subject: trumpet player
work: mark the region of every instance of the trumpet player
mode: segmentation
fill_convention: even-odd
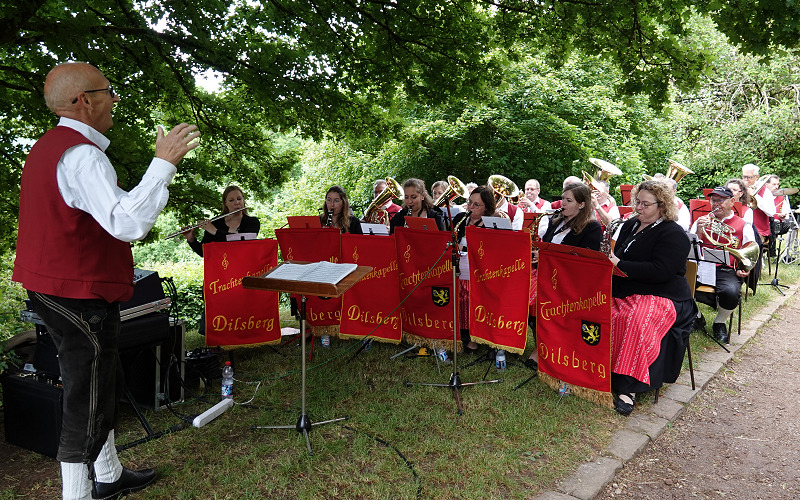
[[[753,216],[755,228],[763,239],[768,239],[770,236],[770,218],[774,217],[775,213],[774,196],[771,191],[767,188],[766,183],[759,178],[759,167],[753,164],[747,164],[742,167],[742,178],[747,185],[749,193],[755,201],[754,212]]]
[[[693,225],[690,232],[697,234],[703,247],[718,248],[721,243],[727,248],[736,250],[755,243],[755,238],[752,226],[733,213],[734,198],[730,188],[721,186],[715,188],[708,196],[711,207],[710,213],[697,219]],[[710,294],[699,292],[695,295],[697,300],[717,309],[717,315],[713,322],[712,331],[715,338],[721,342],[728,343],[729,339],[726,323],[738,303],[742,282],[749,274],[749,270],[737,269],[738,261],[731,255],[728,263],[716,265],[716,303]]]

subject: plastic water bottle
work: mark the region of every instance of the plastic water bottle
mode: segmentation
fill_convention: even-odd
[[[322,335],[320,338],[322,347],[330,347],[331,343],[330,336],[326,335]]]
[[[224,399],[232,399],[233,397],[234,372],[230,361],[226,361],[224,366],[222,370],[222,374],[221,397]]]
[[[502,371],[506,370],[506,356],[504,350],[497,350],[496,352],[495,361],[496,367],[498,371]]]
[[[444,348],[440,348],[436,350],[436,355],[438,356],[439,360],[445,364],[449,364],[450,362],[449,357],[445,349]]]

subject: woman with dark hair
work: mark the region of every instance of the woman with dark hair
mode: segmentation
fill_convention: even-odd
[[[564,186],[561,199],[560,212],[553,216],[549,223],[548,228],[542,238],[542,242],[562,244],[599,251],[603,236],[603,232],[600,224],[596,219],[592,201],[592,194],[590,188],[584,183],[571,183]],[[534,370],[538,370],[538,353],[535,347],[529,358],[525,361],[525,365]],[[537,290],[536,285],[536,274],[534,270],[531,279],[531,290],[530,305],[535,303]],[[534,332],[535,340],[535,316],[529,316],[529,324]],[[534,261],[538,260],[538,251],[534,251]]]
[[[738,215],[748,223],[752,225],[753,223],[753,211],[750,207],[752,199],[751,195],[750,195],[746,185],[742,179],[735,178],[728,180],[725,186],[729,188],[733,194],[733,198],[734,202],[740,202],[742,207],[742,213]]]
[[[475,352],[478,348],[477,344],[471,340],[468,329],[469,323],[469,275],[466,248],[467,244],[465,234],[466,226],[483,227],[482,216],[495,216],[496,203],[492,190],[486,186],[480,186],[475,188],[469,196],[467,206],[467,212],[458,213],[453,220],[453,226],[456,230],[456,237],[461,255],[460,291],[459,302],[459,317],[461,337],[465,352]]]
[[[422,180],[414,178],[409,178],[403,183],[404,195],[404,201],[401,211],[396,214],[392,219],[390,225],[390,233],[393,233],[395,228],[406,226],[405,217],[412,217],[433,218],[439,230],[444,230],[444,216],[442,210],[433,205],[433,201],[431,197],[428,193]]]
[[[628,276],[623,277],[614,275],[612,279],[612,313],[611,386],[615,396],[614,404],[617,411],[624,415],[630,414],[634,407],[636,393],[660,388],[663,382],[674,383],[680,371],[697,309],[685,277],[687,256],[689,252],[690,242],[685,232],[677,223],[677,209],[672,188],[665,183],[651,180],[634,187],[631,193],[635,214],[621,226],[613,254],[609,256],[611,262]]]
[[[362,234],[361,224],[358,218],[352,215],[347,195],[343,188],[335,184],[327,190],[325,202],[321,209],[320,221],[323,226],[336,227],[340,229],[341,233]]]
[[[561,199],[561,212],[552,218],[547,231],[541,239],[546,242],[563,244],[595,250],[599,250],[603,234],[600,224],[596,220],[592,203],[592,196],[590,188],[582,183],[572,183],[564,187]]]
[[[213,221],[214,222],[205,221],[199,226],[205,230],[201,241],[197,240],[193,230],[182,233],[191,247],[198,255],[203,256],[202,245],[211,242],[226,242],[229,234],[246,233],[258,233],[260,229],[260,222],[256,217],[248,216],[246,209]],[[222,193],[222,215],[245,207],[245,198],[241,189],[235,185],[229,185]]]

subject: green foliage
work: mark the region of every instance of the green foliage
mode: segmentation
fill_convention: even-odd
[[[173,314],[177,317],[186,321],[188,329],[195,329],[199,327],[203,309],[202,291],[203,287],[203,273],[202,260],[194,264],[187,262],[157,262],[151,261],[139,263],[139,268],[157,271],[161,278],[171,278],[177,290],[177,308]]]

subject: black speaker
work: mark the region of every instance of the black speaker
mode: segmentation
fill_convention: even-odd
[[[135,403],[148,409],[157,410],[162,408],[168,403],[183,402],[184,390],[181,382],[185,374],[185,349],[184,345],[185,325],[184,321],[179,321],[174,325],[170,325],[167,337],[157,344],[143,347],[120,350],[120,357],[125,377],[126,385]]]
[[[4,424],[5,438],[7,442],[50,457],[55,458],[58,448],[62,422],[63,388],[48,381],[41,381],[34,376],[7,375],[0,379],[3,389]]]

